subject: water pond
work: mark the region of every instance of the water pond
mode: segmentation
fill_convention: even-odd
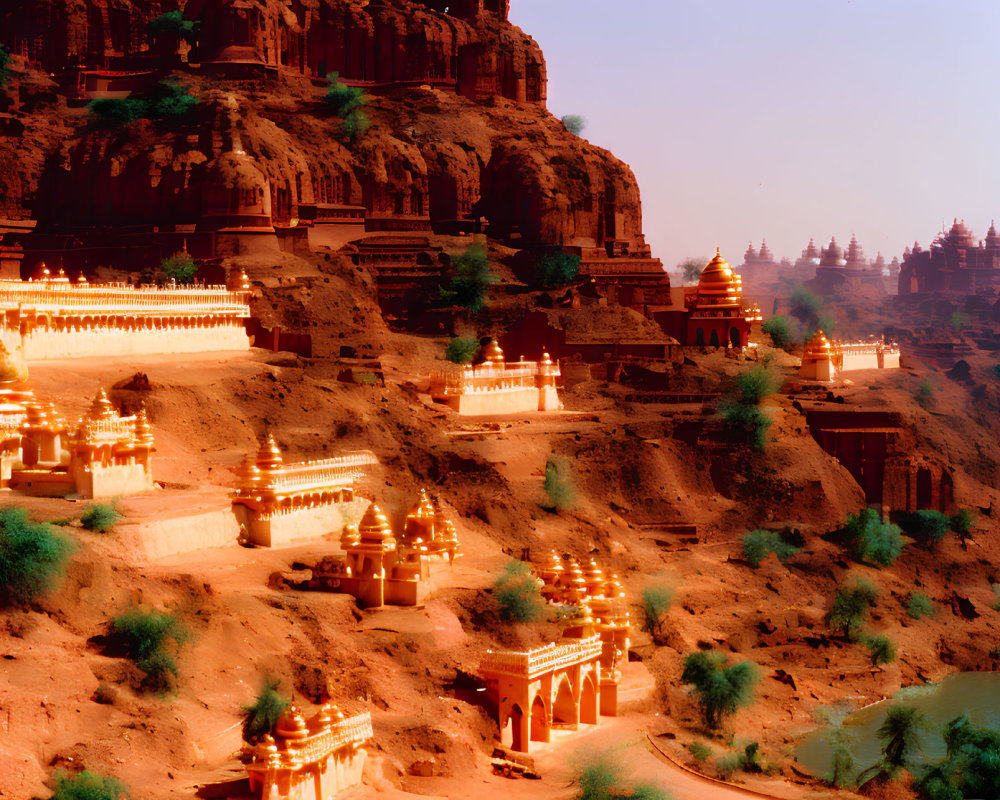
[[[829,722],[825,727],[810,733],[796,749],[796,757],[801,766],[817,777],[829,773],[832,765],[832,748],[829,736],[837,731],[854,759],[855,774],[877,762],[881,756],[881,744],[876,734],[891,704],[899,702],[915,706],[927,716],[929,723],[928,730],[919,736],[920,751],[917,762],[934,762],[944,757],[946,750],[941,731],[947,723],[956,717],[966,714],[974,725],[1000,730],[1000,672],[984,673],[955,673],[939,683],[903,688],[891,699],[870,705],[852,712],[838,706],[827,710]]]

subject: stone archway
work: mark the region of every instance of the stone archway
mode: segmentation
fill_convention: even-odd
[[[523,713],[518,704],[514,704],[508,718],[508,726],[510,729],[510,745],[513,750],[517,752],[523,752],[527,750],[527,742],[522,741],[522,729]],[[502,742],[506,743],[507,737],[502,735]]]
[[[720,343],[718,331],[713,329],[711,332],[711,336],[708,344],[712,347],[719,347]]]
[[[704,328],[698,327],[695,332],[695,344],[698,346],[704,346],[705,344]]]
[[[730,341],[730,345],[734,348],[742,348],[742,342],[740,334],[736,327],[731,327],[729,337]]]
[[[552,712],[553,723],[571,724],[575,726],[579,721],[579,709],[568,678],[564,675],[560,680],[553,705]]]
[[[595,684],[595,676],[593,672],[589,672],[584,679],[582,685],[579,709],[580,715],[580,722],[586,724],[597,724],[599,711],[598,706],[598,690]]]
[[[536,695],[531,707],[530,724],[530,741],[549,741],[549,726],[544,702],[540,695]]]

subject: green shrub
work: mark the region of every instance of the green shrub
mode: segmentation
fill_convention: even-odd
[[[88,107],[97,120],[108,126],[118,127],[130,124],[145,117],[146,107],[144,102],[131,98],[100,98],[92,101]]]
[[[586,120],[583,116],[577,115],[566,115],[561,118],[562,123],[569,132],[576,136],[581,136],[586,124]]]
[[[692,684],[707,727],[713,729],[717,728],[724,717],[731,715],[740,708],[750,704],[759,675],[756,666],[749,661],[745,661],[730,665],[722,652],[697,652],[688,655],[685,660],[681,679],[683,683]]]
[[[29,520],[27,511],[20,508],[0,508],[0,601],[25,603],[51,590],[64,574],[68,558],[72,551],[71,541],[64,535],[55,531],[50,525]]]
[[[935,612],[934,604],[926,594],[919,592],[915,592],[910,595],[906,605],[906,611],[909,616],[916,620],[929,616],[934,616]]]
[[[882,760],[864,772],[874,771],[890,779],[894,779],[900,770],[905,768],[911,752],[918,747],[917,733],[927,727],[926,716],[915,707],[897,704],[890,707],[883,723],[875,732],[882,743]]]
[[[743,404],[736,402],[725,402],[720,407],[720,415],[728,430],[737,435],[740,439],[759,451],[763,451],[767,444],[767,433],[773,421],[763,410],[756,406]]]
[[[5,87],[9,80],[10,76],[8,65],[10,60],[10,56],[3,46],[0,46],[0,88]]]
[[[545,251],[534,254],[534,281],[536,286],[543,288],[552,288],[562,286],[577,277],[581,256],[568,254],[561,250],[554,251]]]
[[[769,396],[774,394],[780,386],[779,381],[768,369],[762,366],[755,366],[737,375],[736,381],[737,391],[739,402],[745,405],[758,405]]]
[[[991,585],[994,592],[997,596],[997,600],[992,604],[991,608],[995,611],[1000,612],[1000,584],[996,583]]]
[[[994,375],[994,376],[1000,378],[1000,364],[997,364],[992,367],[992,371]]]
[[[896,520],[903,531],[912,538],[932,547],[936,546],[945,536],[951,528],[951,518],[937,510],[919,510],[915,512],[901,512],[895,515]]]
[[[178,672],[176,662],[170,650],[176,650],[188,640],[190,634],[175,615],[151,610],[147,611],[137,608],[133,608],[113,618],[110,629],[121,639],[126,651],[126,656],[134,661],[139,669],[146,673],[145,686],[155,691],[166,691],[171,688]]]
[[[104,777],[92,772],[85,770],[72,777],[61,775],[56,775],[56,785],[51,800],[118,800],[123,795],[128,797],[129,793],[126,785],[116,779]]]
[[[164,13],[152,19],[146,26],[146,32],[151,41],[161,36],[172,36],[192,43],[196,37],[195,29],[197,24],[195,21],[183,19],[182,11],[177,10]]]
[[[976,728],[964,715],[950,721],[943,732],[947,753],[944,759],[926,771],[915,784],[920,796],[929,800],[970,800],[974,798],[1000,798],[1000,731],[990,727]]]
[[[975,520],[972,512],[968,509],[962,509],[950,518],[950,527],[959,537],[963,541],[969,538],[970,533]]]
[[[342,121],[339,126],[342,134],[351,142],[355,142],[362,137],[371,126],[371,122],[367,115],[359,109],[349,113]]]
[[[512,560],[505,568],[494,584],[494,594],[500,618],[507,622],[533,622],[545,618],[547,605],[542,595],[538,581],[531,573],[530,568],[522,562]]]
[[[740,767],[739,753],[729,753],[718,757],[714,761],[716,771],[719,777],[723,779],[728,779],[732,777]]]
[[[474,242],[460,255],[453,259],[453,275],[448,285],[439,289],[442,302],[451,305],[458,305],[466,308],[473,313],[478,313],[484,305],[488,288],[499,280],[489,269],[487,249],[481,242]]]
[[[79,518],[83,527],[88,530],[101,533],[109,533],[123,516],[109,503],[92,503],[87,506]]]
[[[878,597],[878,589],[868,582],[860,578],[852,588],[837,588],[834,602],[828,618],[828,624],[832,631],[841,631],[846,638],[852,641],[856,639],[867,617],[870,610],[875,604]]]
[[[831,747],[832,753],[831,772],[822,776],[822,780],[839,789],[853,788],[854,783],[852,776],[855,765],[854,759],[844,740],[844,732],[842,728],[838,728],[824,735]]]
[[[338,72],[332,72],[326,76],[330,83],[324,101],[333,109],[334,113],[345,119],[352,113],[368,103],[368,99],[364,91],[359,87],[347,85],[341,82]]]
[[[379,379],[375,372],[368,370],[354,374],[354,378],[357,383],[363,385],[374,386],[379,383]]]
[[[897,656],[897,652],[895,644],[886,635],[875,635],[865,638],[864,643],[870,654],[871,660],[873,665],[878,666],[890,663],[896,660]]]
[[[543,487],[548,501],[548,508],[560,511],[572,508],[576,500],[576,490],[568,461],[565,457],[553,455],[547,461],[545,467],[545,474]]]
[[[706,761],[712,754],[712,750],[702,742],[698,741],[694,741],[684,746],[689,752],[696,762],[700,764]]]
[[[572,774],[569,785],[575,790],[574,800],[656,800],[669,800],[669,794],[657,786],[651,784],[637,783],[628,778],[625,763],[627,756],[610,751],[586,751],[575,754],[571,759]]]
[[[179,284],[186,285],[192,282],[197,271],[198,267],[193,258],[185,251],[179,251],[161,260],[160,269],[167,280],[173,280]]]
[[[951,325],[956,332],[960,332],[962,328],[967,327],[971,320],[971,318],[969,314],[957,311],[952,313],[951,318]]]
[[[780,348],[786,348],[792,345],[794,341],[791,324],[786,317],[780,315],[776,315],[763,322],[762,327],[762,331],[770,337],[774,346]]]
[[[641,594],[642,602],[644,629],[652,636],[654,641],[658,644],[662,642],[663,636],[664,617],[672,602],[674,594],[674,587],[668,583],[661,581],[644,589]]]
[[[877,512],[872,509],[863,509],[856,515],[850,515],[846,524],[838,533],[840,537],[850,542],[858,559],[883,566],[891,566],[902,551],[903,543],[901,530],[898,526],[881,520]]]
[[[918,387],[914,394],[914,398],[917,403],[921,405],[926,405],[933,397],[935,389],[929,380],[924,380]]]
[[[97,120],[107,125],[116,127],[129,124],[139,119],[168,120],[180,118],[190,113],[200,102],[198,98],[189,94],[185,87],[177,83],[165,80],[157,83],[144,95],[131,96],[127,98],[103,98],[92,101],[89,108]]]
[[[743,752],[738,755],[738,760],[739,766],[744,772],[753,773],[762,773],[765,769],[766,765],[760,752],[759,743],[755,741],[746,745]]]
[[[777,532],[758,529],[747,533],[742,539],[744,556],[753,568],[757,568],[769,553],[774,553],[781,562],[785,562],[790,557],[800,552],[799,548],[785,542]]]
[[[253,704],[241,707],[244,719],[243,728],[243,739],[250,743],[255,743],[264,736],[272,731],[276,724],[291,703],[277,692],[279,681],[272,677],[266,676],[263,681],[261,690]]]
[[[479,342],[474,339],[457,337],[450,340],[448,344],[445,357],[449,361],[458,364],[466,364],[471,362],[474,358],[479,349]]]

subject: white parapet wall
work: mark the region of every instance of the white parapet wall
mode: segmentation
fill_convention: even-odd
[[[328,534],[340,535],[346,525],[357,524],[370,502],[364,499],[356,499],[351,501],[320,504],[310,508],[301,508],[284,512],[258,516],[247,506],[237,503],[233,504],[233,512],[240,527],[244,528],[250,541],[259,546],[281,547],[319,539]]]
[[[237,323],[208,327],[172,328],[148,330],[97,329],[73,331],[35,331],[23,337],[19,331],[4,330],[1,335],[8,352],[18,353],[27,361],[35,361],[81,357],[116,355],[149,355],[241,351],[250,350],[250,339],[243,325]]]
[[[170,354],[237,351],[250,349],[250,340],[243,321],[250,316],[248,286],[239,291],[231,291],[224,286],[133,286],[121,283],[102,284],[72,283],[63,278],[38,281],[0,280],[0,335],[6,348],[30,361],[91,356]]]

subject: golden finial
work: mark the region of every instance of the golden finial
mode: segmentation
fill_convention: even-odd
[[[154,441],[152,429],[149,423],[147,413],[144,405],[141,405],[136,415],[134,435],[135,440],[138,444],[147,445],[152,445]]]
[[[280,470],[283,464],[283,459],[279,448],[272,434],[269,432],[264,441],[260,444],[256,458],[256,463],[259,469],[263,472],[274,472]]]
[[[504,354],[496,339],[492,338],[490,342],[484,350],[484,358],[487,363],[504,363],[505,359]]]
[[[393,540],[391,528],[386,516],[373,501],[366,511],[358,527],[359,538],[361,542],[384,542]]]
[[[109,399],[105,390],[102,385],[99,389],[87,413],[87,420],[94,421],[104,421],[114,419],[116,415],[113,407]]]

